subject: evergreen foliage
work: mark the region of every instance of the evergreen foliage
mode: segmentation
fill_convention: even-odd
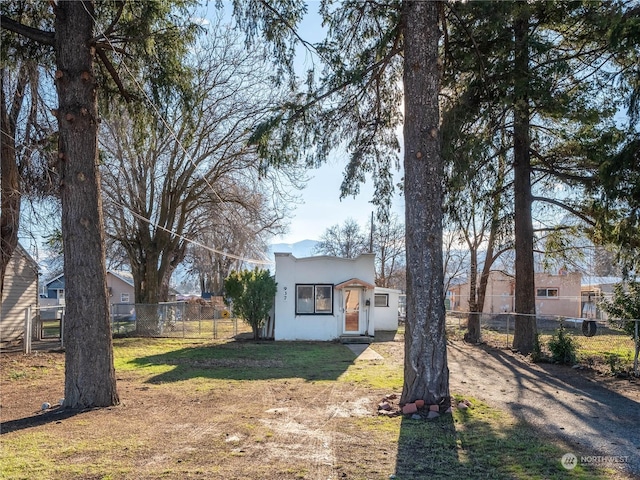
[[[67,297],[65,324],[65,408],[83,408],[118,404],[110,329],[105,264],[105,236],[98,169],[97,131],[100,118],[98,111],[98,95],[109,93],[111,84],[126,100],[134,99],[114,65],[115,55],[124,56],[134,54],[137,61],[129,72],[158,82],[149,90],[153,93],[158,86],[158,96],[180,90],[181,72],[173,76],[174,68],[181,70],[181,55],[193,37],[188,31],[194,31],[186,7],[193,4],[191,0],[145,2],[125,1],[61,1],[49,3],[24,1],[0,3],[2,38],[2,66],[14,66],[35,51],[39,66],[49,68],[55,64],[55,80],[58,104],[53,106],[58,123],[58,151],[56,167],[60,177],[60,193],[62,209],[62,227]],[[177,18],[186,19],[187,31],[170,27]],[[28,12],[35,4],[39,17],[35,21]]]
[[[277,284],[269,271],[256,268],[252,270],[234,271],[226,278],[224,283],[227,298],[231,300],[232,308],[234,314],[245,321],[251,326],[255,341],[261,337],[261,330],[264,325],[275,300],[275,296],[277,292]]]
[[[551,352],[553,361],[563,364],[572,365],[576,363],[577,357],[577,344],[571,335],[567,334],[565,327],[561,324],[549,341],[548,345]]]
[[[633,2],[454,2],[447,5],[444,49],[443,100],[443,153],[449,164],[450,209],[461,224],[472,226],[467,232],[500,232],[504,240],[514,234],[516,249],[516,312],[534,314],[533,265],[531,258],[535,242],[542,244],[549,255],[560,257],[566,254],[567,234],[575,234],[576,228],[567,228],[566,220],[559,225],[558,218],[575,217],[573,224],[590,233],[596,224],[592,199],[599,182],[598,172],[602,162],[620,149],[626,136],[613,117],[624,102],[620,84],[614,78],[619,74],[630,81],[631,77],[609,60],[623,55],[612,40],[614,33],[634,31]],[[535,325],[531,324],[529,334],[521,346],[519,331],[516,335],[519,350],[530,351],[535,337]],[[494,173],[501,157],[507,162],[502,177]],[[532,229],[532,213],[543,227],[538,233]],[[513,209],[505,204],[512,193],[515,200]],[[492,218],[492,229],[488,229],[484,218]],[[504,179],[492,189],[494,177]]]
[[[635,343],[634,368],[635,375],[638,375],[638,360],[640,352],[640,321],[640,282],[632,281],[633,282],[621,283],[614,285],[613,297],[600,303],[600,308],[607,312],[613,322],[617,325],[619,320],[629,320],[622,324],[623,330],[633,338]]]

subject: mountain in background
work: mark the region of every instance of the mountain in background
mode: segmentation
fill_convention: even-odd
[[[274,259],[274,253],[292,253],[297,258],[313,256],[312,251],[319,242],[314,240],[303,240],[292,244],[282,243],[271,244],[269,250],[269,255],[271,259]]]

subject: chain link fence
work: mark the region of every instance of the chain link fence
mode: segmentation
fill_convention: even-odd
[[[169,302],[154,304],[111,304],[111,322],[113,335],[124,336],[201,339],[205,338],[222,339],[235,337],[240,333],[246,333],[252,331],[245,323],[231,316],[229,310],[211,305],[203,305],[198,303],[182,302]]]
[[[634,373],[638,375],[638,366],[634,362],[636,347],[639,343],[640,320],[606,319],[608,320],[566,317],[549,315],[535,315],[540,346],[543,354],[549,354],[548,343],[562,326],[566,335],[572,339],[577,348],[578,359],[580,363],[617,373],[634,369]],[[482,341],[494,346],[504,348],[512,348],[516,313],[500,313],[494,314],[480,313],[480,325]],[[468,327],[469,312],[447,312],[447,334],[452,338],[463,339]]]

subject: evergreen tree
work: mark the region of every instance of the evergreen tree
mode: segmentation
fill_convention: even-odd
[[[14,58],[2,58],[11,66],[19,56],[29,56],[29,49],[43,44],[51,62],[55,62],[55,83],[59,102],[55,109],[58,125],[58,170],[62,208],[62,230],[66,299],[65,332],[65,407],[83,408],[118,404],[111,338],[105,262],[105,240],[98,165],[98,92],[108,92],[112,84],[125,98],[134,99],[111,61],[116,54],[135,53],[139,68],[134,70],[158,81],[153,92],[169,92],[172,79],[181,78],[176,60],[184,50],[194,30],[189,20],[185,29],[174,23],[173,13],[189,5],[183,2],[83,1],[67,1],[50,2],[48,15],[34,27],[22,22],[22,16],[9,16],[17,13],[12,4],[2,3],[1,25],[6,38],[14,42],[13,32],[26,41],[15,40]]]
[[[611,50],[605,39],[608,30],[622,18],[622,3],[558,2],[458,2],[450,5],[445,50],[444,92],[455,91],[455,115],[450,124],[454,128],[467,125],[483,125],[497,133],[486,138],[500,141],[494,149],[506,152],[510,167],[509,176],[513,194],[513,234],[516,254],[515,269],[516,277],[515,298],[516,328],[513,346],[525,354],[531,352],[536,341],[533,250],[535,238],[533,204],[544,206],[535,210],[541,214],[547,209],[550,215],[560,209],[578,217],[588,229],[595,223],[589,214],[588,193],[597,180],[596,172],[599,164],[610,151],[615,150],[619,135],[613,120],[616,109],[616,95],[606,66]],[[560,183],[570,195],[554,196]],[[603,91],[611,92],[611,97],[602,96]],[[504,128],[508,135],[496,135]]]

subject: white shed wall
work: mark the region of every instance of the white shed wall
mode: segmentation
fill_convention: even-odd
[[[375,294],[383,294],[388,295],[388,307],[375,307],[375,331],[393,331],[398,329],[399,302],[400,290],[379,287],[375,287]]]

